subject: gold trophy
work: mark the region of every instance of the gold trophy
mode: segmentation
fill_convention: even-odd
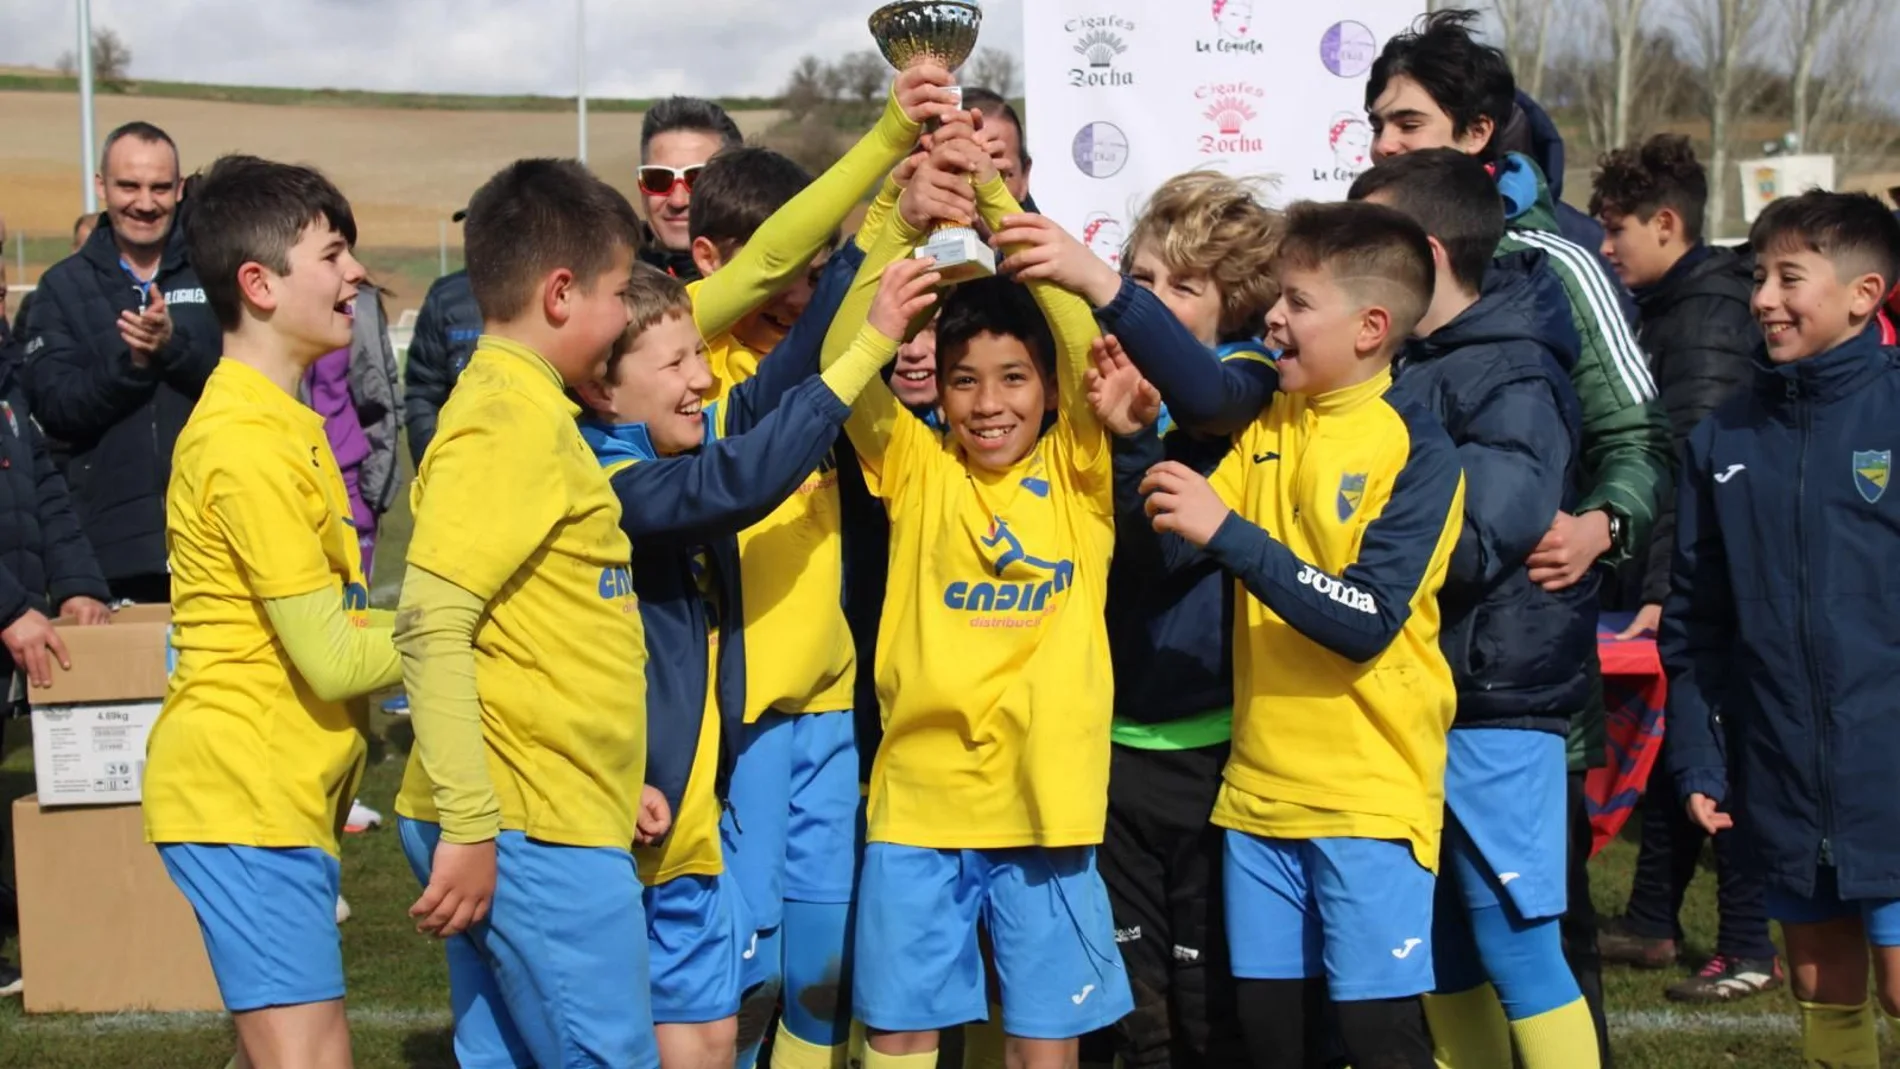
[[[869,18],[869,29],[885,58],[900,71],[931,60],[954,72],[975,50],[982,14],[975,0],[898,0],[878,8]],[[965,220],[947,220],[937,227],[914,255],[933,258],[946,286],[996,274],[995,253]],[[961,102],[960,88],[952,87]]]

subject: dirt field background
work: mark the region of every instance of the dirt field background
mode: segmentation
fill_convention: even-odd
[[[477,186],[508,161],[527,156],[570,156],[575,152],[576,120],[572,113],[295,107],[102,95],[96,98],[96,136],[135,118],[157,123],[177,140],[187,173],[228,152],[241,151],[314,165],[325,171],[349,196],[358,218],[364,262],[398,293],[390,312],[417,306],[438,269],[439,228]],[[77,97],[66,93],[0,90],[0,212],[11,231],[6,256],[10,279],[31,283],[43,268],[66,254],[72,221],[82,210]],[[621,112],[589,115],[589,163],[598,173],[632,197],[642,114]],[[778,119],[776,111],[746,111],[733,116],[749,137]],[[450,267],[459,266],[460,230],[449,226]],[[25,279],[18,278],[18,255],[12,241],[23,236],[27,253]]]

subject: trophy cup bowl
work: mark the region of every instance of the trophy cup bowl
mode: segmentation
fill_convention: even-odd
[[[981,22],[981,10],[973,0],[896,0],[877,9],[869,18],[869,29],[883,56],[899,71],[932,60],[953,71],[968,59],[976,45]],[[915,256],[932,258],[946,285],[994,275],[996,268],[995,253],[971,227],[952,220],[934,230]],[[961,90],[952,86],[961,104]]]

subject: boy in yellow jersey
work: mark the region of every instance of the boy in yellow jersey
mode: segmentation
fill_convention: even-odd
[[[1051,285],[995,279],[961,286],[947,298],[936,328],[945,434],[912,415],[880,381],[862,394],[846,426],[869,484],[891,516],[890,582],[880,626],[877,677],[885,731],[870,782],[868,829],[857,916],[853,1002],[871,1033],[867,1068],[935,1064],[939,1029],[984,1018],[989,1011],[978,925],[987,932],[997,971],[1012,1065],[1074,1065],[1078,1037],[1119,1019],[1133,1005],[1093,853],[1103,834],[1112,696],[1103,605],[1113,532],[1110,445],[1081,388],[1095,327],[1083,301]],[[901,339],[866,321],[865,308],[881,276],[912,277],[927,265],[908,256],[939,211],[917,211],[919,201],[939,184],[921,171],[885,220],[826,343],[826,362],[864,353],[894,353]],[[1028,247],[1009,267],[1031,262],[1057,229],[1042,217],[1021,215],[963,117],[942,127],[928,172],[975,176],[981,215],[1005,248]]]
[[[627,200],[574,161],[523,159],[490,178],[469,204],[465,235],[470,281],[486,330],[441,417],[412,494],[416,519],[396,629],[417,740],[397,802],[404,851],[426,891],[411,911],[422,931],[448,938],[458,1061],[471,1066],[651,1067],[658,1063],[648,991],[646,924],[631,850],[645,764],[644,645],[618,500],[580,433],[565,389],[596,379],[631,316],[626,299],[638,222]]]
[[[336,906],[339,879],[338,836],[366,760],[365,709],[351,700],[397,680],[400,670],[387,619],[372,622],[348,495],[318,415],[295,400],[305,369],[351,336],[351,305],[365,273],[350,251],[357,233],[349,204],[332,184],[308,169],[236,155],[216,162],[195,188],[186,240],[224,334],[224,353],[179,439],[166,500],[177,665],[150,741],[143,793],[146,832],[197,915],[223,999],[236,1021],[241,1063],[262,1067],[339,1067],[351,1064]]]
[[[1227,925],[1243,1029],[1256,1065],[1311,1064],[1322,1036],[1314,1008],[1334,999],[1352,1065],[1431,1069],[1433,1052],[1417,997],[1433,987],[1431,932],[1448,732],[1455,704],[1452,676],[1439,646],[1438,598],[1461,527],[1462,473],[1451,441],[1429,414],[1390,398],[1392,357],[1432,303],[1433,253],[1423,229],[1399,213],[1376,205],[1306,205],[1292,207],[1276,264],[1283,295],[1267,318],[1282,389],[1208,480],[1173,460],[1154,467],[1143,484],[1148,509],[1171,557],[1186,557],[1184,543],[1204,552],[1236,577],[1234,742],[1212,820],[1228,830],[1224,868]]]
[[[757,929],[747,982],[761,1003],[775,999],[783,977],[784,1011],[774,1053],[779,1065],[828,1065],[841,1055],[851,1022],[845,949],[855,873],[860,796],[854,721],[856,652],[845,608],[846,531],[839,456],[827,450],[795,494],[738,536],[746,641],[745,724],[732,796],[733,864]],[[889,213],[897,192],[884,178],[912,151],[925,121],[953,104],[947,71],[926,66],[899,75],[876,127],[817,181],[789,158],[761,148],[728,149],[707,164],[694,186],[689,224],[695,261],[704,278],[691,286],[695,320],[706,342],[717,401],[776,362],[795,362],[799,378],[817,371],[817,346],[786,346],[788,332],[804,321],[823,270],[814,264],[853,208],[885,181],[871,219]],[[742,1035],[740,1066],[750,1064],[762,1035]],[[831,267],[849,280],[856,261]]]

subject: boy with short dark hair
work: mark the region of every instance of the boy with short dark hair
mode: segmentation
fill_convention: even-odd
[[[1650,357],[1678,455],[1692,430],[1719,404],[1746,386],[1763,354],[1762,336],[1751,309],[1752,266],[1733,250],[1703,242],[1708,180],[1686,136],[1662,134],[1641,145],[1609,152],[1599,164],[1590,207],[1607,232],[1603,251],[1634,295],[1641,314],[1639,336]],[[1707,836],[1683,814],[1667,776],[1670,733],[1664,733],[1663,752],[1643,801],[1642,844],[1625,917],[1606,925],[1598,938],[1605,959],[1654,968],[1675,962],[1683,936],[1677,917]],[[1780,970],[1769,934],[1760,881],[1741,852],[1737,834],[1714,836],[1719,921],[1715,955],[1697,975],[1670,988],[1670,996],[1692,1001],[1730,1001],[1781,985]],[[1648,551],[1627,567],[1621,608],[1641,608],[1622,638],[1656,630],[1667,591],[1674,544],[1675,502],[1665,501]]]
[[[1027,289],[999,278],[966,284],[950,295],[939,318],[937,347],[944,429],[940,434],[906,410],[880,381],[866,388],[847,425],[868,483],[891,513],[891,576],[879,630],[877,687],[886,728],[870,781],[866,852],[859,900],[853,1000],[871,1034],[866,1069],[935,1064],[939,1030],[986,1017],[988,1002],[977,927],[985,927],[999,978],[1011,1065],[1074,1065],[1078,1037],[1121,1018],[1132,1004],[1094,854],[1104,823],[1111,704],[1103,605],[1113,526],[1108,439],[1089,409],[1082,381],[1094,326],[1082,301],[1038,280]],[[1038,261],[1060,233],[1047,219],[1015,214],[1015,206],[967,122],[939,130],[935,158],[914,176],[897,211],[886,218],[826,343],[826,363],[862,352],[893,353],[901,340],[864,318],[880,276],[910,277],[928,264],[908,256],[939,212],[918,209],[933,191],[975,175],[982,218],[1018,257],[1004,266],[1021,278],[1041,278]]]
[[[1269,343],[1279,349],[1280,390],[1209,479],[1174,461],[1155,466],[1143,482],[1149,512],[1172,557],[1197,546],[1235,576],[1235,741],[1212,819],[1226,831],[1225,913],[1243,1028],[1256,1065],[1315,1064],[1324,1025],[1318,1011],[1331,997],[1351,1064],[1427,1068],[1433,1055],[1416,997],[1432,987],[1432,895],[1443,813],[1444,738],[1453,713],[1452,674],[1440,649],[1438,595],[1459,537],[1463,478],[1452,445],[1426,412],[1393,396],[1391,360],[1432,302],[1432,252],[1423,230],[1396,211],[1367,203],[1292,207],[1275,266],[1283,295],[1268,317]]]
[[[738,536],[747,644],[745,731],[732,796],[735,835],[732,863],[759,935],[747,984],[767,1003],[783,977],[785,1010],[774,1049],[781,1064],[834,1060],[849,1037],[849,1000],[805,993],[849,990],[846,939],[858,849],[859,769],[854,718],[858,657],[847,613],[845,561],[853,556],[838,457],[827,453],[797,492]],[[925,66],[898,75],[878,124],[816,181],[792,160],[765,149],[728,149],[707,164],[695,188],[691,212],[692,252],[704,278],[688,287],[719,402],[774,361],[793,362],[794,383],[816,371],[817,345],[786,346],[827,274],[837,271],[841,290],[855,271],[863,250],[850,242],[824,266],[818,262],[850,211],[874,188],[880,189],[866,222],[872,229],[896,205],[898,187],[891,174],[913,149],[924,121],[950,105],[948,72]],[[740,1065],[748,1065],[760,1036],[741,1036]],[[822,335],[835,303],[814,324]]]
[[[1582,476],[1580,413],[1564,364],[1575,357],[1546,328],[1549,309],[1563,309],[1563,292],[1538,253],[1519,263],[1491,259],[1505,224],[1502,203],[1483,163],[1453,150],[1435,148],[1388,159],[1355,181],[1351,198],[1395,207],[1425,227],[1432,242],[1437,279],[1434,300],[1402,357],[1396,391],[1442,422],[1467,478],[1463,531],[1439,600],[1444,622],[1441,642],[1457,687],[1457,716],[1449,740],[1445,775],[1447,871],[1438,886],[1434,935],[1435,993],[1424,1002],[1443,1065],[1484,1065],[1514,1043],[1526,1069],[1595,1065],[1594,1024],[1564,957],[1558,921],[1567,906],[1564,743],[1571,711],[1589,698],[1595,637],[1596,578],[1553,591],[1533,581],[1525,564],[1560,510],[1574,503]]]
[[[658,1063],[648,989],[646,922],[631,851],[646,755],[642,628],[628,570],[630,550],[613,490],[579,431],[566,389],[594,380],[631,318],[626,298],[639,223],[626,199],[572,160],[522,160],[502,170],[474,195],[466,224],[470,280],[487,329],[445,409],[412,493],[416,518],[396,633],[417,741],[397,804],[404,851],[426,891],[411,911],[422,931],[448,938],[459,1059],[464,1063],[650,1067]]]
[[[350,304],[365,273],[350,251],[357,232],[348,201],[317,171],[243,155],[217,160],[196,189],[186,236],[209,303],[224,331],[224,354],[180,436],[166,499],[176,665],[163,710],[151,733],[144,785],[145,832],[198,916],[223,1000],[236,1019],[241,1065],[347,1067],[351,1056],[336,913],[339,876],[338,837],[366,760],[366,725],[358,697],[396,681],[400,670],[387,619],[372,618],[347,492],[318,415],[297,401],[296,392],[307,367],[351,338]]]
[[[1757,262],[1752,307],[1766,339],[1767,358],[1752,387],[1720,405],[1689,437],[1678,494],[1676,554],[1658,644],[1669,679],[1670,768],[1690,817],[1708,833],[1739,827],[1765,880],[1768,915],[1781,923],[1793,992],[1802,1014],[1803,1056],[1808,1065],[1871,1067],[1881,1062],[1866,980],[1872,956],[1880,1007],[1891,1018],[1900,1014],[1900,845],[1893,833],[1900,811],[1890,784],[1900,761],[1900,719],[1893,686],[1900,622],[1888,592],[1900,521],[1900,498],[1890,498],[1893,436],[1900,420],[1900,358],[1870,326],[1900,271],[1900,222],[1872,196],[1814,191],[1768,205],[1750,231]]]

